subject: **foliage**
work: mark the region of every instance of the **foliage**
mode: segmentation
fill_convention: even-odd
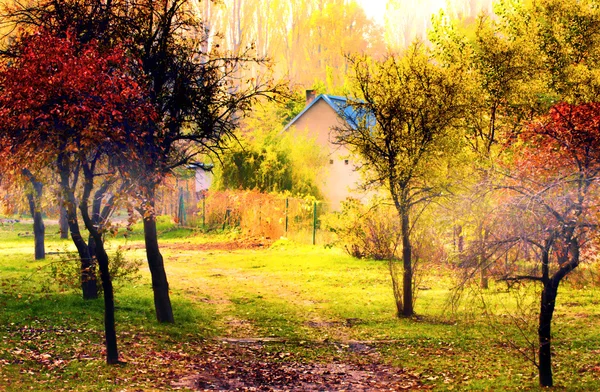
[[[252,124],[252,128],[257,127],[264,130],[272,127],[282,128],[286,125],[304,109],[306,102],[305,94],[301,91],[297,90],[292,90],[289,97],[283,100],[283,102],[272,103],[266,106],[261,106],[258,115],[249,117],[254,120],[249,120]],[[275,122],[262,123],[256,120],[262,116],[275,121]],[[268,114],[274,111],[275,115],[268,116],[270,115]],[[315,86],[311,87],[316,90]],[[269,127],[265,127],[266,124]]]
[[[139,157],[134,148],[144,138],[148,122],[155,119],[144,84],[137,81],[134,75],[139,72],[139,65],[122,46],[106,49],[96,40],[81,45],[72,29],[59,36],[41,28],[17,37],[0,68],[0,87],[3,93],[0,99],[0,118],[3,122],[1,135],[4,172],[13,178],[26,173],[29,178],[46,177],[47,170],[54,170],[60,175],[60,192],[69,216],[72,234],[80,241],[79,246],[82,263],[89,258],[79,232],[75,192],[79,192],[78,179],[84,175],[86,182],[92,183],[86,198],[83,191],[77,198],[82,204],[87,203],[92,191],[94,178],[101,178],[104,184],[96,190],[94,204],[96,219],[95,225],[102,225],[110,208],[101,211],[104,195],[110,189],[114,196],[105,199],[114,201],[116,194],[121,198],[128,181],[118,181],[119,177],[127,177],[131,181],[131,173],[124,170],[124,164]],[[122,185],[120,190],[117,181]]]
[[[344,54],[360,52],[376,55],[385,52],[382,30],[374,21],[369,19],[357,1],[332,0],[325,2],[318,0],[228,0],[220,3],[204,2],[197,8],[198,15],[209,30],[209,45],[213,48],[218,46],[237,54],[247,46],[254,46],[259,56],[268,56],[273,60],[275,72],[288,78],[293,85],[309,87],[317,80],[328,81],[328,88],[342,86],[348,70]],[[218,32],[227,33],[220,36]]]
[[[515,291],[528,280],[542,283],[542,291],[538,311],[538,338],[535,346],[539,360],[530,356],[538,367],[541,385],[552,385],[552,370],[550,364],[550,330],[558,284],[594,252],[597,220],[594,171],[597,130],[595,101],[598,95],[599,12],[594,1],[562,1],[548,0],[528,2],[506,0],[495,3],[495,17],[481,16],[474,24],[466,25],[440,17],[432,36],[439,50],[439,58],[446,64],[461,62],[466,65],[470,78],[465,85],[471,97],[465,125],[469,143],[476,154],[472,190],[462,202],[465,207],[457,210],[459,240],[468,243],[467,251],[458,253],[463,266],[468,268],[463,278],[472,278],[478,269],[483,279],[488,274],[507,282]],[[498,167],[503,173],[496,178]]]
[[[435,62],[428,51],[420,43],[416,43],[402,56],[391,56],[380,62],[364,57],[354,57],[353,62],[355,99],[350,100],[346,118],[347,126],[336,129],[338,142],[346,146],[363,160],[368,187],[386,190],[398,214],[402,239],[402,257],[404,276],[403,288],[404,304],[403,314],[410,317],[413,313],[412,302],[412,266],[411,233],[424,209],[433,201],[440,198],[452,188],[454,178],[450,163],[460,152],[462,147],[461,134],[457,127],[464,110],[464,102],[461,83],[462,71],[459,65],[452,68],[444,68]]]
[[[492,217],[493,227],[492,235],[473,249],[475,255],[484,259],[498,278],[508,282],[540,282],[542,287],[539,312],[538,339],[538,362],[533,361],[538,367],[541,386],[553,386],[550,345],[552,341],[551,328],[559,286],[564,279],[594,252],[598,234],[598,175],[600,171],[600,145],[598,139],[598,119],[600,108],[596,103],[575,105],[562,103],[552,107],[549,113],[528,126],[513,146],[519,152],[506,167],[505,177],[500,187],[499,208]]]
[[[106,345],[107,364],[118,364],[114,311],[114,301],[108,256],[105,250],[102,236],[105,224],[120,198],[130,190],[133,177],[131,170],[125,170],[126,164],[141,157],[136,149],[148,135],[148,126],[157,119],[145,84],[135,78],[140,72],[140,64],[121,46],[104,47],[96,40],[82,43],[75,29],[69,28],[60,34],[56,29],[37,28],[30,32],[21,32],[5,54],[8,58],[0,66],[0,87],[3,93],[0,102],[1,137],[3,162],[11,174],[26,168],[37,175],[40,168],[54,167],[59,174],[61,191],[72,238],[78,250],[81,262],[81,284],[85,299],[98,297],[93,260],[97,260],[104,292]],[[90,235],[91,246],[85,243],[79,229],[77,207]],[[79,176],[83,177],[83,188],[77,188]],[[98,180],[103,182],[99,185],[94,182]]]
[[[496,12],[500,15],[506,34],[512,39],[525,41],[528,49],[529,66],[537,71],[545,89],[542,93],[551,104],[563,101],[577,103],[595,100],[598,95],[600,83],[597,60],[600,55],[600,15],[595,1],[591,0],[580,1],[576,0],[561,1],[557,0],[544,0],[536,2],[524,2],[502,1],[496,7]]]
[[[244,128],[248,130],[236,140],[231,142],[226,152],[221,158],[222,165],[216,175],[216,189],[233,189],[256,190],[263,192],[286,192],[295,196],[311,195],[320,198],[319,190],[317,186],[319,175],[324,169],[326,158],[325,154],[315,141],[300,132],[288,133],[282,133],[283,121],[282,114],[277,107],[270,106],[255,110],[251,116],[246,120]]]
[[[547,260],[537,260],[546,266],[540,271],[549,279],[561,279],[579,265],[581,252],[590,247],[594,250],[597,227],[597,176],[600,171],[600,161],[597,124],[600,107],[595,103],[575,105],[561,103],[553,107],[547,115],[540,117],[521,134],[514,147],[520,153],[505,167],[507,176],[501,187],[504,191],[500,201],[505,209],[498,217],[499,224],[507,222],[519,222],[503,228],[502,232],[508,246],[525,243],[538,250],[526,258],[535,259],[546,254]]]
[[[466,130],[466,140],[470,149],[474,154],[473,163],[485,170],[493,166],[497,156],[503,152],[502,141],[522,128],[522,122],[530,117],[533,112],[546,110],[547,106],[540,98],[544,90],[529,42],[522,36],[517,37],[507,36],[502,22],[484,13],[465,27],[458,21],[448,21],[444,14],[440,14],[429,37],[435,44],[436,57],[449,68],[455,64],[462,64],[466,76],[462,83],[467,103],[465,110],[464,126]]]
[[[400,228],[398,220],[390,217],[390,207],[376,203],[370,207],[363,205],[358,199],[348,199],[342,202],[341,211],[331,213],[324,218],[325,228],[337,235],[335,245],[343,247],[348,254],[357,258],[367,258],[377,260],[393,260],[398,259],[398,248],[400,244]]]
[[[257,56],[252,45],[240,50],[227,51],[210,45],[210,38],[200,18],[195,14],[192,2],[188,0],[172,0],[158,2],[154,0],[130,1],[76,0],[46,0],[32,4],[20,3],[5,16],[5,20],[15,23],[19,27],[34,25],[42,26],[57,34],[72,31],[82,45],[96,39],[109,49],[122,46],[127,48],[137,60],[138,69],[130,75],[144,81],[149,90],[151,109],[141,114],[156,114],[144,129],[143,138],[135,146],[139,159],[130,159],[123,166],[136,181],[139,212],[144,216],[148,264],[155,279],[152,286],[156,296],[157,319],[162,322],[174,322],[167,281],[154,224],[156,189],[164,177],[177,167],[193,162],[196,156],[220,149],[242,119],[260,98],[270,99],[283,91],[283,85],[273,82],[265,56]],[[83,216],[89,231],[94,235],[94,223]],[[259,72],[250,78],[246,72],[252,67]],[[87,176],[85,184],[93,185],[93,177]],[[110,157],[120,157],[117,152]],[[89,185],[86,191],[91,192]]]
[[[355,91],[358,99],[349,101],[353,111],[348,116],[349,126],[338,130],[337,140],[362,157],[368,165],[367,180],[375,187],[386,187],[396,207],[408,211],[415,205],[434,197],[447,188],[452,180],[447,165],[448,159],[456,155],[461,149],[461,133],[456,127],[463,109],[458,70],[452,71],[438,67],[421,45],[415,44],[403,57],[389,57],[385,62],[374,62],[366,58],[355,58]]]
[[[42,29],[30,35],[23,36],[15,48],[20,55],[3,62],[0,68],[0,84],[3,93],[0,99],[0,118],[2,122],[2,150],[6,157],[3,162],[8,173],[17,173],[24,167],[29,167],[33,171],[55,161],[58,155],[63,154],[75,157],[87,154],[102,145],[107,153],[109,148],[122,154],[132,152],[124,144],[132,139],[139,143],[140,134],[132,132],[152,116],[153,110],[144,99],[146,95],[144,88],[131,76],[138,64],[120,46],[104,52],[96,41],[80,46],[71,32],[62,38]]]
[[[206,215],[204,221],[206,228],[210,230],[230,228],[237,228],[244,236],[261,237],[275,239],[305,230],[306,231],[312,230],[314,204],[316,201],[314,197],[296,198],[289,197],[288,195],[263,193],[255,191],[208,191],[204,206]]]
[[[67,291],[75,294],[81,291],[81,265],[75,253],[71,252],[62,252],[58,259],[41,268],[41,272],[46,276],[44,291],[52,291],[54,286],[58,286],[60,292]],[[110,272],[115,291],[119,291],[124,285],[137,282],[141,279],[140,272],[142,261],[138,259],[127,258],[123,249],[120,245],[110,256]],[[100,280],[99,272],[95,267],[91,270],[97,274],[97,280]],[[102,293],[102,286],[99,286],[99,292]]]
[[[434,0],[389,0],[386,7],[385,24],[385,40],[388,48],[396,52],[401,52],[416,40],[425,40],[432,29],[435,29],[435,19],[431,17],[438,12],[443,12],[447,19],[458,22],[469,22],[482,13],[491,11],[492,5],[492,0],[465,1],[461,0],[448,0],[441,2]]]
[[[269,98],[283,91],[283,86],[272,82],[265,57],[256,55],[252,48],[231,52],[214,47],[209,48],[205,31],[189,0],[175,0],[166,2],[159,7],[151,0],[132,3],[119,1],[105,4],[100,0],[68,1],[46,0],[36,4],[17,4],[3,18],[20,26],[35,25],[57,34],[68,34],[82,44],[100,46],[108,52],[125,48],[135,59],[136,68],[123,74],[123,79],[135,88],[144,80],[150,91],[151,109],[138,105],[142,120],[150,117],[152,123],[146,126],[143,139],[137,144],[139,154],[145,157],[128,169],[138,171],[139,176],[146,175],[145,181],[150,188],[173,169],[188,164],[198,154],[218,149],[238,125],[238,121],[246,115],[260,98]],[[263,73],[258,77],[246,78],[244,71],[251,65],[257,65]],[[132,95],[125,88],[123,97]]]
[[[491,10],[491,0],[450,0],[443,2],[436,0],[387,0],[384,21],[372,19],[364,9],[369,3],[364,1],[320,0],[227,0],[218,2],[198,2],[196,9],[211,35],[210,43],[212,47],[218,45],[234,52],[248,45],[254,45],[259,55],[267,55],[273,59],[275,73],[289,77],[292,84],[308,88],[317,80],[324,82],[329,93],[339,95],[337,91],[343,87],[348,78],[350,69],[344,55],[361,53],[378,58],[391,51],[398,53],[406,48],[416,39],[426,40],[426,31],[431,25],[431,14],[444,7],[448,15],[458,18],[473,18],[485,10]],[[227,34],[219,36],[218,32]]]

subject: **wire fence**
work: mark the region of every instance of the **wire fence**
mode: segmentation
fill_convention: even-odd
[[[231,229],[239,230],[245,236],[259,237],[274,240],[284,237],[300,243],[313,244],[330,244],[335,238],[322,224],[322,218],[331,211],[331,205],[313,198],[298,198],[272,194],[267,194],[256,191],[196,191],[196,179],[192,178],[170,178],[157,191],[157,202],[155,206],[157,215],[171,216],[180,226],[199,228],[208,231]],[[28,217],[29,213],[24,204],[15,202],[18,197],[4,189],[0,197],[1,214],[8,216],[19,216]],[[58,219],[59,210],[56,204],[44,206],[45,218]],[[120,219],[127,220],[126,213],[124,210],[115,215]]]
[[[261,193],[257,191],[213,191],[195,192],[192,180],[179,180],[172,186],[163,188],[158,194],[160,202],[156,205],[160,215],[171,215],[181,226],[200,228],[209,231],[231,229],[237,229],[244,235],[275,240],[284,237],[301,243],[324,244],[330,243],[334,236],[322,227],[321,217],[330,212],[330,204],[310,198],[296,198],[279,195]]]

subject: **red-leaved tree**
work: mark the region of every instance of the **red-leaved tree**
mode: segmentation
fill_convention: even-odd
[[[240,121],[259,99],[271,99],[287,90],[283,85],[272,81],[267,59],[255,55],[252,47],[232,53],[220,50],[219,45],[210,45],[207,27],[194,11],[194,0],[150,0],[128,1],[84,0],[42,0],[34,2],[16,2],[1,18],[5,23],[29,29],[42,27],[57,34],[73,31],[79,42],[85,44],[95,39],[106,46],[123,45],[139,59],[141,66],[139,74],[148,84],[156,118],[148,127],[143,141],[138,147],[140,159],[132,161],[130,172],[137,170],[139,174],[139,210],[143,216],[144,233],[147,259],[151,276],[157,320],[171,324],[174,320],[164,262],[159,246],[154,207],[156,200],[156,190],[163,179],[179,167],[185,167],[207,153],[219,153],[227,139],[231,138]],[[256,73],[248,71],[258,68],[265,72]]]
[[[79,228],[77,218],[77,207],[81,213],[86,227],[95,243],[95,252],[104,291],[107,363],[118,363],[114,315],[113,291],[108,266],[109,260],[103,246],[102,231],[120,193],[125,192],[132,180],[125,168],[128,161],[139,159],[134,148],[144,136],[148,121],[153,120],[153,108],[148,103],[146,89],[136,81],[134,75],[139,73],[137,62],[120,46],[103,49],[95,40],[83,45],[71,34],[56,36],[44,30],[39,30],[32,34],[24,34],[12,45],[10,57],[0,65],[0,137],[2,164],[6,173],[17,173],[25,168],[34,174],[47,166],[54,168],[59,175],[62,198],[65,202],[71,235],[82,258],[83,285],[94,277],[90,269],[93,262]],[[77,187],[80,176],[84,187]]]
[[[515,156],[500,187],[502,203],[497,210],[495,220],[498,224],[489,240],[479,250],[492,267],[494,260],[503,261],[492,268],[499,279],[507,281],[532,281],[541,283],[542,289],[540,301],[538,332],[538,357],[535,363],[539,370],[539,385],[546,387],[553,385],[551,358],[551,327],[559,285],[568,274],[580,265],[598,234],[600,176],[600,103],[571,104],[561,103],[551,108],[548,114],[539,118],[522,132],[515,144]],[[514,263],[507,263],[510,254],[514,257]]]

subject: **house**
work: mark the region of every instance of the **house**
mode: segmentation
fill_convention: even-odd
[[[214,175],[212,171],[215,165],[211,163],[193,162],[188,165],[188,168],[195,171],[194,182],[195,188],[195,192],[199,200],[201,194],[202,194],[208,190],[212,184]]]
[[[360,183],[360,175],[356,170],[356,160],[346,147],[334,143],[335,137],[333,133],[334,128],[346,126],[348,118],[353,118],[352,108],[348,107],[346,98],[342,97],[323,94],[316,96],[314,90],[306,90],[306,107],[287,124],[283,131],[288,132],[295,130],[306,131],[309,137],[314,138],[318,144],[324,147],[328,153],[328,164],[319,187],[327,202],[329,202],[332,210],[338,210],[342,201],[349,197],[364,199],[364,194],[357,190]]]

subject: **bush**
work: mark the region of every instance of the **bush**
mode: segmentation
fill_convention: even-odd
[[[323,219],[326,228],[336,234],[337,239],[332,245],[343,247],[353,257],[387,261],[398,315],[402,315],[403,305],[402,282],[403,267],[401,262],[401,227],[397,212],[393,207],[375,200],[371,206],[365,206],[355,199],[347,199],[342,205],[342,212],[330,214]],[[433,225],[423,225],[411,229],[413,305],[417,298],[418,287],[423,277],[421,267],[423,261],[439,262],[447,259],[443,242],[435,231]],[[425,218],[421,217],[421,222],[425,222]]]
[[[264,193],[279,193],[286,192],[294,196],[309,195],[320,199],[319,185],[328,160],[327,150],[316,141],[315,137],[304,130],[280,132],[298,110],[295,103],[291,101],[287,107],[276,103],[266,103],[257,106],[241,124],[241,130],[235,139],[231,141],[219,160],[222,163],[215,168],[215,181],[211,189],[226,190],[254,190]]]
[[[286,223],[289,232],[296,232],[303,228],[312,228],[314,197],[308,196],[302,199],[289,197],[284,194],[264,193],[254,190],[238,191],[211,191],[207,192],[204,211],[206,215],[204,221],[207,229],[216,229],[237,228],[243,236],[257,236],[274,239],[286,235]]]
[[[403,268],[398,264],[399,258],[397,254],[401,239],[400,223],[394,210],[387,206],[376,202],[370,207],[365,206],[355,199],[347,199],[342,205],[342,212],[329,215],[324,221],[327,228],[337,235],[337,245],[343,247],[351,256],[359,258],[368,258],[378,260],[387,260],[391,280],[393,293],[398,316],[401,315],[403,307],[403,299],[401,279]]]
[[[400,234],[400,222],[394,217],[398,215],[387,206],[380,204],[375,204],[370,207],[365,206],[355,199],[348,199],[342,203],[342,211],[325,216],[323,221],[327,230],[336,234],[337,238],[333,245],[340,246],[355,258],[369,258],[377,260],[393,260],[398,258],[397,254],[401,239]]]
[[[77,252],[65,252],[60,255],[60,259],[51,263],[44,269],[48,278],[44,280],[49,284],[44,288],[47,292],[55,284],[60,291],[64,291],[77,293],[81,291],[81,262]],[[116,291],[122,287],[125,282],[134,282],[140,279],[139,270],[143,263],[138,259],[130,259],[126,258],[121,247],[118,247],[114,254],[109,254],[110,259],[109,268],[114,289]],[[95,267],[99,293],[102,293],[102,288],[100,274],[98,268]]]

